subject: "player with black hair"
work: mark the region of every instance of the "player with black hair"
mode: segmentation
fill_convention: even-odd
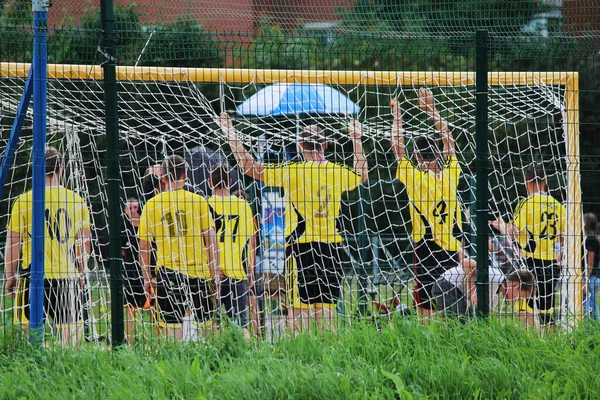
[[[221,276],[220,301],[229,318],[237,320],[243,329],[245,338],[249,336],[247,315],[249,291],[254,286],[254,271],[256,259],[256,228],[251,208],[247,201],[239,197],[231,195],[230,188],[232,183],[229,173],[229,168],[223,164],[217,164],[210,172],[209,184],[213,194],[207,201],[214,212],[217,239],[221,256],[221,265],[220,270]]]
[[[515,209],[512,221],[507,224],[500,218],[492,222],[492,226],[516,242],[522,252],[529,270],[534,273],[537,282],[536,305],[539,311],[541,324],[550,326],[554,325],[554,317],[555,291],[560,277],[561,267],[559,257],[555,252],[555,246],[562,244],[565,227],[566,208],[557,200],[547,193],[547,182],[543,168],[539,165],[533,165],[525,169],[524,177],[527,193],[527,197],[520,202]],[[533,308],[533,301],[528,305]]]
[[[219,252],[215,237],[214,222],[206,199],[184,189],[187,173],[187,164],[181,156],[173,155],[165,159],[161,165],[161,184],[160,193],[148,201],[143,210],[138,231],[140,243],[140,262],[144,279],[145,292],[150,296],[154,295],[150,282],[150,254],[152,241],[156,241],[157,255],[157,275],[156,304],[161,327],[166,329],[167,335],[171,334],[178,340],[183,340],[183,331],[182,326],[184,319],[192,312],[201,323],[210,321],[215,310],[214,289],[219,282]]]
[[[44,272],[44,319],[49,318],[61,332],[60,343],[64,345],[76,345],[83,337],[83,300],[82,296],[83,272],[87,269],[90,252],[90,213],[85,201],[74,192],[60,185],[60,179],[64,171],[64,162],[61,154],[54,147],[46,147],[46,158],[45,217],[47,232],[44,236],[44,255],[45,259]],[[21,266],[21,291],[18,296],[22,306],[21,310],[23,315],[19,316],[19,322],[29,321],[29,305],[31,252],[32,240],[33,208],[32,191],[30,190],[18,197],[14,202],[7,228],[6,259],[6,292],[14,297],[13,289],[16,283],[16,267],[19,261],[19,254],[22,253]]]
[[[133,342],[135,335],[135,331],[136,314],[139,309],[149,309],[151,305],[151,300],[146,294],[144,288],[144,281],[141,268],[139,261],[139,241],[137,235],[140,219],[140,201],[136,198],[132,197],[127,200],[123,207],[123,215],[124,213],[122,240],[123,274],[124,305],[127,314],[126,323],[126,337],[129,343]]]
[[[420,315],[430,316],[436,308],[435,297],[432,292],[434,283],[447,269],[455,267],[459,262],[459,252],[461,248],[460,235],[462,228],[462,216],[458,200],[457,192],[461,170],[455,155],[455,143],[446,121],[442,119],[436,107],[432,92],[425,88],[419,88],[419,106],[431,117],[442,139],[443,149],[441,153],[434,138],[427,136],[417,137],[414,143],[415,166],[410,162],[406,154],[401,112],[398,100],[394,98],[390,104],[393,117],[391,141],[393,151],[398,162],[397,177],[405,186],[409,197],[415,258],[415,286],[414,299]]]
[[[286,293],[295,292],[298,302],[293,299],[292,309],[301,309],[300,313],[292,315],[293,325],[307,323],[309,319],[304,310],[312,309],[318,325],[333,327],[333,311],[340,298],[341,292],[341,282],[345,254],[340,244],[343,240],[336,228],[336,219],[340,212],[341,199],[344,192],[355,188],[367,179],[367,162],[362,147],[360,123],[356,120],[350,121],[349,130],[354,149],[354,163],[353,168],[327,161],[325,154],[327,141],[321,128],[316,125],[305,126],[298,139],[298,147],[305,161],[273,165],[266,165],[256,160],[243,146],[228,114],[222,112],[219,124],[242,171],[247,175],[262,181],[268,186],[283,187],[286,200],[286,234],[287,238],[286,255],[286,265],[293,264],[292,273],[297,272],[297,282]]]

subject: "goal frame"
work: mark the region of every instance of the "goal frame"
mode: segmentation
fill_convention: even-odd
[[[184,81],[198,83],[248,83],[257,81],[263,84],[290,82],[320,83],[342,85],[374,85],[383,81],[400,86],[431,85],[442,86],[475,85],[476,72],[394,71],[299,70],[211,68],[149,67],[116,66],[116,79],[123,81]],[[568,296],[575,299],[573,311],[576,322],[583,319],[583,276],[581,272],[583,219],[581,201],[579,131],[579,80],[578,73],[573,71],[555,72],[536,72],[504,71],[506,72],[488,72],[488,85],[503,85],[532,86],[545,82],[564,87],[564,108],[563,123],[565,135],[567,184],[566,191],[567,227],[566,236],[566,245],[569,250],[563,260],[567,265],[569,275]],[[96,65],[47,64],[47,76],[52,79],[103,80],[104,74],[102,66]],[[27,78],[31,65],[27,63],[0,62],[0,78]]]

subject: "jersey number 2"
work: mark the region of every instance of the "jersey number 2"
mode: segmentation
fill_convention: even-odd
[[[331,201],[330,194],[326,186],[321,186],[318,191],[317,195],[319,203],[319,207],[315,214],[315,218],[328,218],[328,205]]]

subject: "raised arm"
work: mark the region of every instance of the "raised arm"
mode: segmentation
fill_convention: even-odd
[[[154,297],[153,289],[151,284],[150,263],[152,247],[151,242],[147,240],[141,239],[139,241],[140,249],[139,253],[143,279],[144,283],[144,289],[146,293],[149,297]]]
[[[359,121],[352,119],[349,124],[349,131],[350,137],[353,141],[354,157],[354,168],[361,176],[361,182],[364,183],[368,178],[368,165],[367,160],[364,153],[361,136],[362,136],[362,127]]]
[[[257,242],[256,238],[258,234],[254,233],[251,236],[248,243],[249,247],[249,258],[247,275],[248,279],[248,286],[253,288],[254,284],[255,276],[256,261],[257,245],[256,247]]]
[[[21,244],[21,236],[19,232],[9,230],[7,233],[5,262],[6,278],[5,289],[7,294],[14,298],[16,295],[14,288],[17,282],[16,276],[16,272],[19,256]]]
[[[477,304],[477,300],[476,285],[477,275],[476,262],[472,259],[467,257],[463,257],[461,264],[463,268],[464,274],[464,286],[466,289],[466,295],[471,305],[476,306]]]
[[[263,175],[264,167],[262,163],[255,160],[253,156],[246,150],[238,136],[238,134],[233,125],[231,118],[227,113],[223,112],[220,116],[218,123],[230,146],[236,160],[239,166],[246,175],[258,180],[263,180]]]
[[[498,230],[502,235],[508,237],[510,240],[519,242],[520,243],[525,239],[521,237],[522,235],[522,231],[518,226],[513,223],[506,223],[502,218],[498,218],[491,222],[491,226]]]
[[[77,266],[78,264],[79,272],[82,273],[88,271],[88,267],[89,259],[91,252],[91,232],[89,228],[80,229],[77,235],[76,248]]]
[[[455,142],[448,128],[448,124],[440,115],[436,108],[435,100],[431,91],[426,88],[420,88],[418,93],[419,97],[419,102],[420,108],[427,112],[427,114],[431,116],[434,122],[436,128],[440,133],[443,144],[443,156],[451,156],[455,155]]]
[[[207,258],[210,274],[213,279],[217,282],[219,281],[220,273],[220,252],[216,237],[215,229],[211,227],[202,232],[207,251]]]
[[[391,134],[391,147],[397,161],[399,161],[406,156],[404,137],[404,131],[402,127],[402,121],[401,110],[397,99],[392,99],[390,102],[390,107],[393,118]]]

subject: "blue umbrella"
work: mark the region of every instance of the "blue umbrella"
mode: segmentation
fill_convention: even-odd
[[[242,115],[269,116],[275,116],[309,114],[358,114],[361,108],[340,92],[326,85],[307,83],[281,83],[269,86],[256,93],[238,107],[237,112]]]

